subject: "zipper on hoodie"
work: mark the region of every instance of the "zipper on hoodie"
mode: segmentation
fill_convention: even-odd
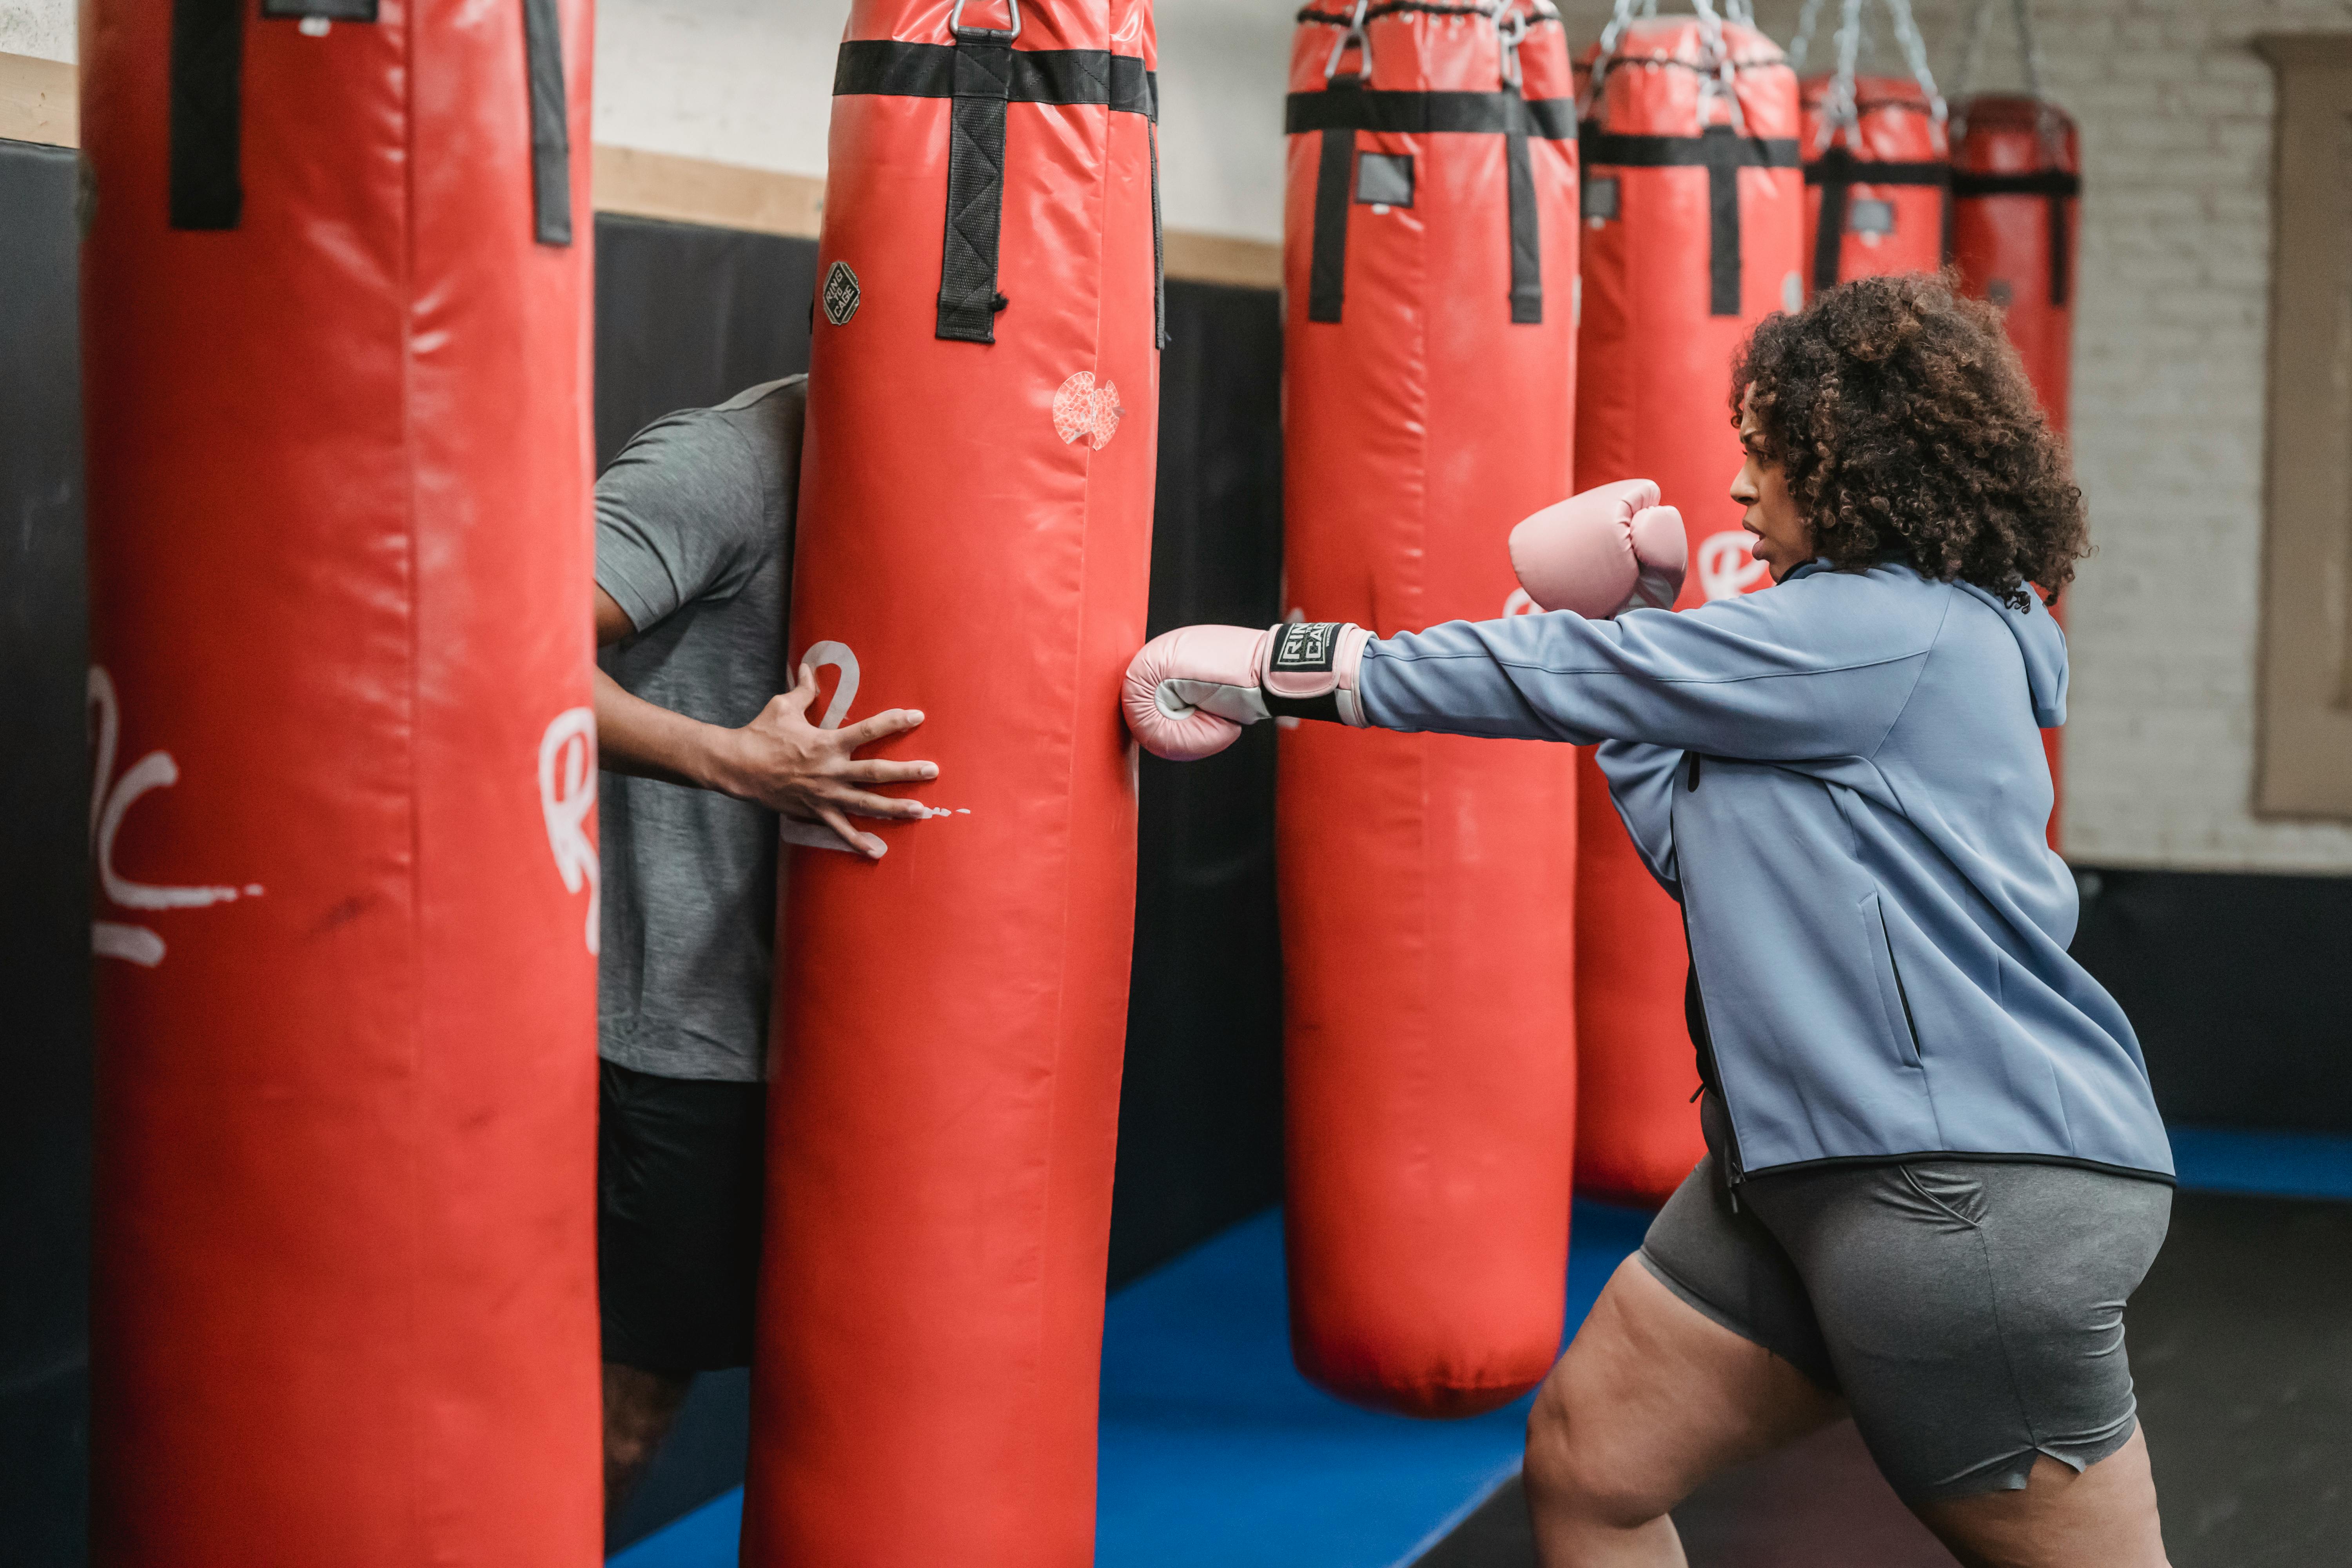
[[[1739,1210],[1738,1189],[1745,1181],[1744,1163],[1739,1149],[1737,1126],[1713,1045],[1703,991],[1697,978],[1695,951],[1690,939],[1687,901],[1689,892],[1686,868],[1681,868],[1684,898],[1679,903],[1685,931],[1688,965],[1685,1003],[1686,1030],[1691,1036],[1699,1058],[1702,1093],[1712,1088],[1723,1110],[1725,1125],[1724,1173],[1727,1196],[1735,1214]],[[1686,752],[1685,792],[1695,792],[1700,784],[1702,758],[1698,752]]]

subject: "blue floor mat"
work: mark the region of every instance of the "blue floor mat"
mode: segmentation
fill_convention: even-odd
[[[2352,1200],[2352,1137],[2322,1133],[2257,1131],[2226,1128],[2175,1125],[2168,1128],[2180,1186],[2194,1190],[2291,1197]]]
[[[1430,1423],[1359,1410],[1312,1389],[1293,1368],[1289,1353],[1279,1216],[1272,1212],[1229,1230],[1112,1298],[1108,1313],[1104,1360],[1097,1563],[1102,1568],[1383,1568],[1410,1560],[1517,1468],[1528,1401],[1466,1421]],[[1650,1217],[1643,1211],[1580,1202],[1573,1223],[1567,1323],[1572,1332],[1616,1265],[1637,1245]]]
[[[1360,1411],[1314,1391],[1289,1363],[1279,1215],[1271,1212],[1230,1229],[1120,1292],[1108,1302],[1104,1352],[1097,1565],[1107,1568],[1389,1568],[1411,1561],[1517,1468],[1526,1401],[1469,1422],[1430,1424]],[[2193,1190],[2352,1201],[2352,1137],[2176,1125],[2169,1130],[2181,1186]],[[730,1568],[735,1562],[742,1496],[738,1489],[614,1556],[612,1568]],[[1566,1327],[1573,1331],[1613,1268],[1639,1244],[1646,1212],[1580,1200],[1576,1210]]]
[[[1272,1211],[1230,1229],[1119,1292],[1108,1302],[1104,1346],[1097,1560],[1098,1568],[1377,1568],[1411,1562],[1517,1469],[1528,1401],[1464,1422],[1429,1423],[1361,1411],[1313,1390],[1289,1361],[1280,1218]],[[734,1563],[742,1502],[739,1489],[611,1558],[612,1568],[727,1568]],[[1646,1212],[1580,1200],[1573,1223],[1566,1330],[1573,1332],[1616,1265],[1636,1247],[1650,1217]]]

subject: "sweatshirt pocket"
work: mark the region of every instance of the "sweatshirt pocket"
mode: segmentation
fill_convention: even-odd
[[[1916,1029],[1898,968],[1895,963],[1879,895],[1874,891],[1858,901],[1855,911],[1862,924],[1864,947],[1870,955],[1887,1037],[1903,1065],[1916,1068],[1923,1067]]]

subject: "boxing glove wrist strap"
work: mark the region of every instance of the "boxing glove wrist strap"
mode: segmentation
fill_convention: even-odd
[[[1350,623],[1284,623],[1270,629],[1259,680],[1268,715],[1334,721],[1360,728],[1367,723],[1356,688],[1362,653],[1370,637],[1366,630]]]

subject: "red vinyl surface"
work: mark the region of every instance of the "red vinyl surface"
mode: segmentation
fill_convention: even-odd
[[[561,5],[574,243],[536,244],[521,7],[385,0],[376,23],[338,22],[319,37],[248,10],[243,26],[241,223],[201,233],[167,227],[172,6],[99,0],[82,12],[82,130],[97,204],[82,254],[95,785],[99,1161],[92,1369],[93,1561],[105,1565],[587,1568],[602,1552],[594,1267],[594,753],[591,704],[589,5]]]
[[[1727,403],[1729,361],[1748,329],[1767,313],[1801,304],[1801,174],[1797,167],[1745,167],[1737,171],[1740,268],[1738,315],[1710,314],[1710,171],[1702,167],[1603,166],[1596,158],[1586,177],[1618,181],[1618,217],[1587,220],[1583,248],[1584,305],[1574,485],[1580,490],[1629,478],[1652,478],[1686,520],[1691,564],[1678,608],[1767,584],[1727,491],[1743,458]],[[1579,755],[1580,837],[1576,889],[1579,1069],[1577,1186],[1591,1194],[1654,1202],[1669,1194],[1705,1151],[1692,1095],[1699,1081],[1682,1010],[1687,957],[1678,907],[1657,885],[1631,847],[1590,754]],[[1688,137],[1729,120],[1723,100],[1701,95],[1702,24],[1688,17],[1637,20],[1624,29],[1586,134]],[[1758,32],[1724,23],[1747,135],[1791,139],[1798,134],[1798,88],[1777,47]]]
[[[2008,335],[2018,349],[2049,419],[2063,435],[2070,428],[2071,358],[2074,299],[2077,279],[2079,197],[2023,194],[1962,195],[1955,201],[1954,255],[1965,292],[2000,304]],[[1954,168],[1962,174],[2080,176],[2078,139],[2074,122],[2054,105],[2012,95],[1990,95],[1974,98],[1955,111],[1965,129],[1954,144]],[[2042,731],[2054,786],[2063,791],[2062,730]],[[2054,805],[2049,832],[2053,847],[2059,847],[2061,814]],[[2053,237],[2061,247],[2056,258],[2063,292],[2053,288]],[[2063,620],[2063,598],[2053,611]]]
[[[1277,833],[1286,996],[1287,1237],[1294,1357],[1307,1377],[1350,1400],[1421,1415],[1462,1415],[1507,1402],[1542,1377],[1558,1350],[1561,1323],[1574,1120],[1573,929],[1568,897],[1576,847],[1573,756],[1558,746],[1303,725],[1280,737]],[[1338,322],[1307,320],[1321,132],[1291,136],[1286,230],[1286,497],[1287,600],[1311,620],[1353,620],[1384,636],[1453,618],[1492,618],[1517,608],[1507,539],[1519,519],[1569,493],[1574,406],[1577,173],[1572,142],[1529,138],[1544,288],[1541,322],[1513,322],[1505,136],[1496,133],[1356,132],[1356,151],[1412,159],[1412,205],[1348,205],[1344,313]],[[1370,21],[1374,90],[1500,92],[1496,27],[1487,17],[1398,10]],[[1528,99],[1573,97],[1559,24],[1532,25],[1519,51]],[[1339,26],[1309,21],[1296,35],[1291,91],[1319,94]]]
[[[846,722],[894,707],[920,708],[928,721],[868,754],[937,760],[931,820],[874,826],[890,847],[881,861],[795,847],[783,869],[767,1219],[743,1544],[745,1563],[911,1568],[1080,1568],[1091,1563],[1098,1360],[1134,900],[1135,763],[1117,700],[1125,665],[1145,638],[1158,395],[1150,122],[1093,105],[1009,104],[995,342],[936,338],[951,102],[946,99],[853,94],[835,98],[819,284],[838,261],[856,271],[861,302],[842,324],[816,312],[794,586],[793,658],[833,658],[827,706]],[[1149,0],[1023,0],[1017,50],[1103,50],[1153,60]],[[856,0],[846,37],[949,44],[950,0]],[[972,0],[963,24],[1003,28],[1006,13]]]
[[[1946,163],[1949,155],[1946,127],[1935,119],[1923,89],[1909,77],[1859,76],[1854,79],[1855,124],[1832,128],[1825,122],[1822,104],[1833,79],[1825,76],[1808,79],[1801,86],[1801,144],[1809,169],[1832,146],[1842,148],[1860,163],[1932,164]],[[1939,269],[1944,260],[1946,189],[1939,185],[1863,181],[1847,187],[1848,221],[1840,241],[1836,280]],[[1802,247],[1809,296],[1823,191],[1818,184],[1807,184]],[[1891,209],[1891,231],[1854,226],[1853,203],[1880,202]]]

